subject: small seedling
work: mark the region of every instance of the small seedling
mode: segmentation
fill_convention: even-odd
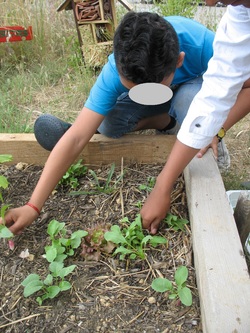
[[[72,164],[65,174],[59,182],[59,185],[65,186],[69,186],[70,188],[75,189],[79,186],[79,177],[80,177],[86,174],[88,169],[86,166],[82,165],[82,160],[79,160],[76,164]]]
[[[67,231],[65,227],[65,223],[61,223],[53,219],[48,226],[47,233],[50,235],[51,245],[45,247],[45,253],[43,256],[49,263],[49,273],[43,281],[38,274],[31,274],[21,283],[24,288],[24,296],[27,297],[39,291],[39,295],[36,299],[39,305],[42,305],[43,301],[47,299],[53,299],[61,292],[71,288],[70,282],[66,281],[64,278],[75,270],[76,265],[64,266],[64,260],[70,256],[74,255],[75,251],[80,245],[83,237],[84,237],[88,234],[86,231],[80,230],[72,233],[70,237],[67,237]]]
[[[36,299],[39,305],[42,305],[43,301],[47,299],[52,299],[56,297],[61,291],[65,291],[71,288],[71,283],[63,279],[68,275],[75,269],[76,265],[72,265],[65,268],[63,262],[52,262],[49,266],[50,272],[44,280],[41,280],[40,276],[36,274],[30,274],[21,284],[24,288],[24,296],[27,297],[41,290],[42,292],[41,296],[38,296]]]
[[[121,180],[123,178],[123,174],[120,175],[116,180],[112,182],[112,178],[114,174],[115,168],[115,164],[113,163],[108,174],[106,181],[100,180],[94,170],[89,170],[89,172],[93,178],[94,182],[93,190],[91,191],[78,191],[72,192],[69,194],[74,195],[88,195],[86,194],[93,195],[102,193],[109,194],[110,194],[117,190],[117,185]]]
[[[0,213],[1,219],[2,217],[3,224],[0,224],[0,238],[8,239],[10,248],[13,249],[14,247],[13,241],[11,241],[11,238],[15,237],[14,236],[12,232],[6,227],[5,222],[5,214],[7,210],[9,207],[9,205],[3,204],[1,206]],[[4,202],[2,194],[1,189],[7,189],[9,185],[8,181],[6,177],[2,175],[0,175],[0,200],[2,203]],[[12,160],[12,156],[7,154],[5,155],[0,155],[0,163],[10,162]]]
[[[119,253],[120,255],[120,259],[124,260],[127,255],[128,255],[130,259],[135,259],[139,257],[144,260],[146,256],[145,252],[147,243],[148,244],[154,247],[160,244],[166,244],[167,240],[163,237],[160,236],[144,235],[141,222],[141,217],[139,213],[135,219],[131,224],[128,219],[129,218],[125,218],[120,222],[124,223],[125,227],[121,228],[117,225],[112,226],[109,232],[106,232],[104,236],[106,240],[111,242],[117,245],[117,247],[113,254],[115,255]]]
[[[169,299],[174,299],[179,298],[183,305],[187,306],[191,306],[192,304],[192,295],[191,291],[187,286],[186,288],[186,283],[188,276],[188,270],[186,266],[181,266],[176,270],[175,275],[175,282],[174,284],[169,280],[165,278],[158,278],[154,279],[151,286],[155,291],[160,292],[164,292],[168,291],[170,292],[169,297]]]
[[[156,182],[156,178],[154,177],[148,177],[147,180],[147,184],[143,184],[139,186],[139,189],[142,190],[146,190],[147,192],[151,192],[154,187]]]
[[[140,209],[142,209],[143,204],[141,200],[138,200],[135,204],[135,206],[139,208]]]
[[[81,230],[76,231],[71,234],[70,237],[66,237],[67,231],[65,227],[65,223],[56,221],[57,220],[53,220],[49,223],[47,231],[50,236],[51,245],[45,247],[45,253],[44,257],[46,258],[48,262],[54,262],[52,261],[62,262],[69,256],[74,255],[74,250],[80,246],[82,238],[86,236],[88,233],[87,231]]]
[[[168,224],[168,226],[174,230],[174,231],[178,231],[179,230],[184,231],[184,228],[185,224],[189,223],[189,221],[185,219],[182,219],[176,216],[169,213],[163,221]]]
[[[112,253],[115,247],[114,243],[107,241],[104,237],[105,233],[110,230],[110,225],[108,224],[100,224],[86,230],[89,234],[83,238],[82,243],[82,248],[81,257],[82,255],[85,260],[92,260],[99,261],[102,253],[104,254],[108,254]]]

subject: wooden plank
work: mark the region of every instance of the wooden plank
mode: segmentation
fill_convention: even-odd
[[[164,163],[171,150],[175,140],[175,136],[155,135],[140,135],[132,134],[126,135],[119,139],[111,139],[97,133],[86,146],[78,159],[82,158],[85,164],[90,165],[97,165],[108,164],[114,162],[119,165],[123,157],[124,163],[138,162],[139,163]],[[33,134],[0,134],[0,154],[11,154],[13,157],[13,163],[23,162],[31,164],[44,165],[50,153],[40,147]]]
[[[194,158],[184,172],[189,212],[189,216],[191,224],[193,243],[193,248],[196,272],[197,282],[200,298],[200,302],[203,325],[203,333],[246,333],[250,332],[250,279],[239,236],[230,206],[227,198],[222,179],[211,151],[210,150],[202,159]]]
[[[128,1],[124,0],[118,0],[128,11],[132,11],[133,9],[133,7]]]
[[[59,12],[65,9],[66,10],[72,10],[71,0],[66,0],[62,2],[57,9],[57,12]]]

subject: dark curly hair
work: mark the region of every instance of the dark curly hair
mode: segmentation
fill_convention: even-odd
[[[160,83],[166,77],[175,72],[179,53],[179,44],[177,35],[171,24],[167,22],[164,18],[155,13],[145,12],[140,12],[136,13],[131,11],[126,14],[121,21],[115,33],[114,40],[114,55],[116,64],[118,71],[124,78],[137,84],[151,82]]]

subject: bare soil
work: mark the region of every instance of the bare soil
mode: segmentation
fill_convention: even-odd
[[[32,272],[44,277],[48,274],[48,263],[43,257],[44,247],[48,242],[47,226],[49,221],[53,219],[66,223],[67,229],[71,232],[81,229],[85,230],[99,224],[119,224],[120,219],[126,215],[131,222],[139,212],[138,202],[144,203],[148,191],[139,190],[139,185],[148,183],[148,177],[156,177],[163,166],[156,165],[132,165],[124,168],[125,174],[122,182],[112,194],[70,196],[70,188],[59,186],[48,199],[40,216],[25,232],[15,238],[15,248],[12,252],[2,240],[0,244],[0,331],[7,333],[33,333],[100,332],[153,333],[158,332],[165,333],[182,332],[197,333],[202,332],[200,314],[198,293],[196,288],[195,271],[193,266],[191,234],[190,228],[187,224],[184,231],[174,231],[165,223],[161,225],[159,233],[168,239],[168,244],[148,249],[146,261],[141,259],[120,261],[118,257],[102,254],[100,261],[86,261],[80,254],[80,249],[68,260],[68,264],[76,264],[77,268],[71,274],[69,279],[73,286],[71,290],[62,292],[55,298],[44,302],[42,306],[37,305],[35,296],[24,298],[21,283]],[[1,168],[0,172],[8,178],[10,184],[9,190],[4,192],[4,201],[15,207],[26,203],[41,173],[41,167],[23,165],[21,169],[14,166]],[[152,280],[157,277],[166,277],[173,282],[175,270],[181,265],[187,266],[189,272],[188,285],[193,295],[193,304],[189,307],[182,305],[179,300],[168,300],[168,293],[157,293],[151,287]],[[171,208],[172,214],[188,219],[184,180],[180,176],[175,186]],[[93,188],[93,179],[88,173],[80,179],[79,191]],[[100,180],[106,181],[110,166],[95,169]],[[27,248],[31,257],[22,259],[19,254]],[[121,173],[121,169],[117,169],[113,179]]]

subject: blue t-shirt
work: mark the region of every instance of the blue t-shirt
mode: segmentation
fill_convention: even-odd
[[[184,62],[182,66],[176,70],[172,84],[180,84],[199,76],[200,76],[206,71],[209,59],[212,57],[213,51],[213,47],[214,33],[198,22],[181,16],[169,16],[165,18],[174,28],[178,36],[181,51],[185,52]],[[113,53],[108,57],[108,61],[103,68],[90,92],[90,94],[85,104],[86,107],[105,116],[113,108],[116,103],[118,97],[124,92],[129,91],[122,84],[117,70]]]

